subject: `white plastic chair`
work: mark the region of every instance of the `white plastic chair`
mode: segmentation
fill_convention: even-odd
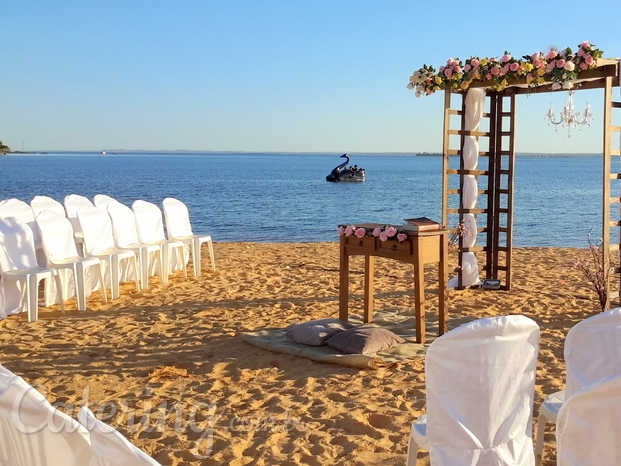
[[[187,278],[187,273],[185,257],[185,246],[183,242],[178,240],[166,239],[164,231],[162,212],[159,207],[154,204],[141,200],[137,200],[132,205],[132,209],[136,218],[137,227],[140,243],[161,245],[162,250],[163,268],[164,272],[161,277],[164,283],[168,283],[168,276],[172,273],[171,262],[171,252],[176,252],[177,263],[181,265],[185,278]]]
[[[189,213],[186,205],[182,202],[173,198],[167,198],[163,200],[163,207],[166,223],[166,228],[170,239],[179,240],[186,244],[190,245],[192,255],[194,271],[194,276],[197,277],[201,275],[201,244],[206,242],[208,246],[211,262],[212,271],[216,271],[212,240],[210,236],[206,235],[197,235],[193,234],[190,222]]]
[[[75,289],[78,310],[86,310],[86,301],[87,291],[86,287],[87,275],[87,269],[95,269],[104,299],[107,302],[103,273],[100,260],[96,257],[80,257],[78,254],[70,221],[65,217],[51,211],[43,211],[35,218],[41,231],[43,245],[47,258],[48,267],[60,270],[67,269],[72,271],[75,284]]]
[[[91,446],[88,431],[76,421],[53,407],[40,393],[22,379],[4,367],[0,365],[0,456],[0,465],[21,466],[95,466],[97,459]]]
[[[138,291],[140,289],[139,280],[140,275],[136,255],[133,250],[124,250],[115,247],[111,221],[108,214],[93,206],[83,206],[76,212],[83,232],[85,251],[86,255],[96,257],[106,262],[106,276],[109,281],[112,300],[120,297],[120,286],[123,276],[129,279],[132,274]],[[122,269],[126,273],[121,273]]]
[[[94,207],[94,204],[87,198],[83,196],[75,194],[70,194],[72,195],[67,195],[64,199],[64,205],[67,217],[71,222],[74,229],[74,233],[76,237],[82,237],[81,227],[77,218],[77,212],[81,207],[85,206],[89,206]]]
[[[45,266],[45,258],[43,253],[40,233],[35,221],[35,216],[32,207],[25,202],[15,198],[0,201],[0,218],[14,217],[27,224],[32,229],[35,248],[37,252],[37,261],[40,266]]]
[[[40,281],[54,278],[58,292],[62,294],[62,286],[58,271],[53,269],[40,267],[37,262],[32,230],[27,224],[15,218],[0,219],[0,275],[2,279],[2,291],[4,295],[4,307],[1,311],[5,314],[14,314],[26,310],[28,317],[28,322],[35,322],[38,318],[38,290]],[[62,298],[60,304],[63,314],[65,310]]]
[[[30,205],[33,211],[35,219],[40,212],[45,210],[49,210],[66,217],[66,213],[65,209],[62,204],[54,199],[47,196],[36,196],[31,200]]]
[[[546,422],[556,422],[558,413],[566,398],[588,386],[612,375],[621,374],[621,308],[614,308],[586,319],[580,322],[570,329],[565,340],[564,351],[566,366],[566,390],[551,394],[545,397],[541,405],[537,425],[536,452],[537,464],[542,464],[545,429]]]
[[[99,461],[98,466],[160,466],[160,464],[130,442],[121,434],[116,430],[96,418],[94,414],[86,406],[82,406],[78,413],[78,420],[90,433],[90,438],[93,450]]]
[[[163,272],[162,249],[160,245],[156,244],[147,244],[141,243],[139,239],[135,215],[131,209],[117,200],[108,204],[107,209],[112,221],[114,241],[117,248],[132,250],[139,256],[139,268],[141,272],[141,285],[143,289],[147,289],[149,284],[148,280],[150,273],[151,264],[157,264],[161,278],[164,274]]]
[[[107,212],[107,207],[110,203],[114,202],[118,202],[117,200],[107,195],[101,194],[99,194],[94,196],[93,200],[93,204],[98,208],[104,211],[105,212]]]
[[[621,443],[619,439],[621,435],[621,375],[615,375],[602,380],[579,391],[566,399],[559,411],[556,425],[557,447],[557,466],[588,466],[621,465]]]
[[[530,466],[535,464],[532,439],[532,416],[539,337],[539,326],[532,320],[519,314],[481,319],[465,324],[436,339],[428,348],[425,361],[427,413],[412,425],[407,454],[407,466],[415,466],[419,447],[429,450],[431,464],[451,466],[490,465],[510,465]]]

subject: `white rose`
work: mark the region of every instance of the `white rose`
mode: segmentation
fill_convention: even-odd
[[[562,88],[560,87],[562,87],[560,83],[556,82],[554,82],[551,87],[552,90],[558,90]]]
[[[406,87],[408,88],[406,89],[413,90],[414,88],[414,84],[411,82],[409,82]]]
[[[564,66],[564,69],[571,72],[572,71],[575,69],[575,64],[571,61],[567,61]]]
[[[419,83],[416,87],[416,90],[420,92],[424,91],[424,86],[420,84]]]
[[[572,81],[566,81],[562,83],[562,88],[567,90],[573,88],[574,86]]]

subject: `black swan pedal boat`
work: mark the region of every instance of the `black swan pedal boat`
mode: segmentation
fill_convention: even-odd
[[[330,174],[326,177],[326,181],[331,182],[365,182],[365,169],[359,168],[355,165],[352,167],[348,166],[350,159],[346,153],[339,157],[347,159],[343,163],[334,168]]]

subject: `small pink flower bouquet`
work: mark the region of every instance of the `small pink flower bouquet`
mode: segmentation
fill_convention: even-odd
[[[354,236],[358,238],[369,237],[378,237],[381,241],[396,240],[400,242],[407,240],[407,234],[398,230],[395,226],[387,225],[382,228],[378,227],[372,228],[358,227],[355,225],[338,226],[338,234],[341,236]]]

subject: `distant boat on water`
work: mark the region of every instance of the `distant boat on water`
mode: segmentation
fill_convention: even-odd
[[[339,157],[347,159],[343,163],[334,168],[328,176],[326,176],[326,181],[333,182],[365,182],[365,169],[359,168],[355,165],[352,167],[348,166],[350,159],[346,153]]]

